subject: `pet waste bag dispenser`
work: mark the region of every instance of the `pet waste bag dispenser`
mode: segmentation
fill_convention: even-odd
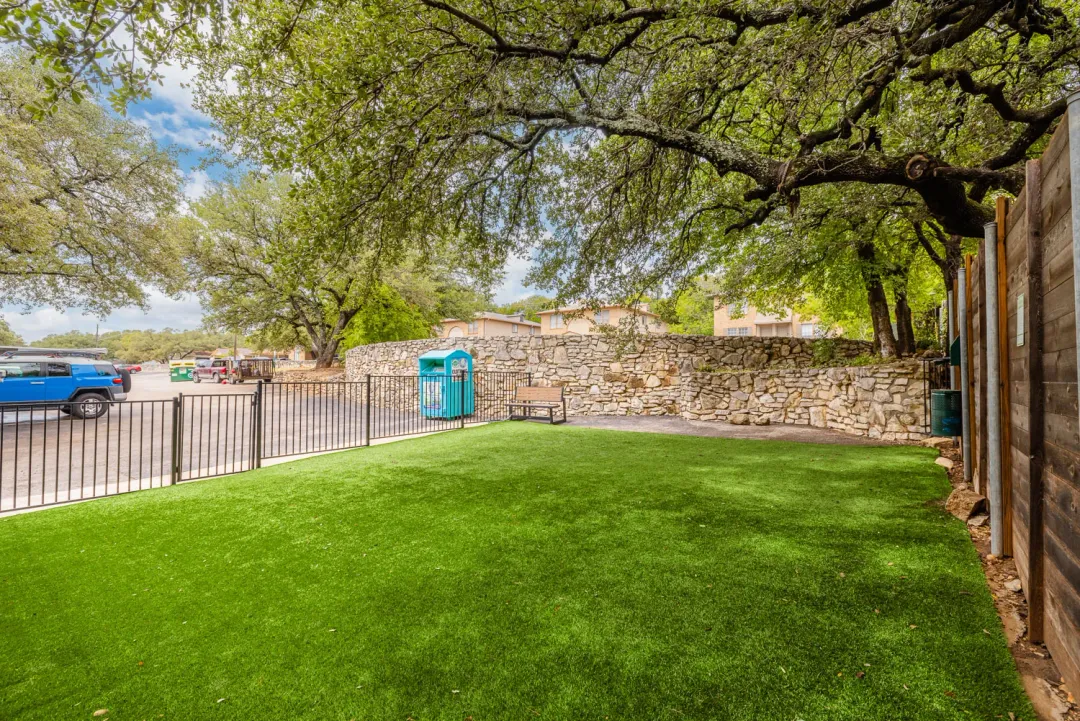
[[[472,372],[472,356],[466,351],[458,349],[427,352],[419,357],[419,396],[421,411],[425,418],[458,418],[464,415],[471,415],[474,411],[474,384]]]

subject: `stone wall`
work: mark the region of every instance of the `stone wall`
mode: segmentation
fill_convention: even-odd
[[[739,424],[761,424],[780,423],[828,428],[884,440],[912,440],[924,437],[923,414],[924,383],[920,363],[911,361],[887,365],[844,368],[817,368],[762,370],[751,372],[693,373],[683,377],[679,404],[683,417],[694,420],[719,420]]]
[[[565,385],[570,415],[679,414],[682,395],[680,379],[703,369],[729,368],[733,369],[804,368],[812,363],[813,341],[794,338],[746,338],[665,334],[647,336],[624,348],[602,335],[518,336],[479,338],[432,339],[360,346],[346,354],[346,372],[348,380],[362,380],[365,375],[416,375],[418,355],[433,349],[464,348],[473,356],[475,371],[523,371],[532,373],[536,385]],[[870,351],[869,343],[837,339],[836,348],[839,358],[850,358]]]

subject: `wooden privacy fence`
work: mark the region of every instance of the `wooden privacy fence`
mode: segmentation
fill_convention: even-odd
[[[1078,431],[1077,369],[1070,172],[1069,123],[1063,120],[1041,158],[1026,163],[1026,185],[1014,202],[998,198],[996,248],[982,247],[978,256],[966,258],[968,284],[959,290],[968,298],[968,354],[971,369],[966,397],[972,421],[972,479],[979,493],[987,494],[988,479],[986,253],[996,253],[1001,411],[1002,549],[1014,557],[1029,604],[1029,632],[1032,640],[1045,641],[1072,690],[1080,687],[1080,437]]]

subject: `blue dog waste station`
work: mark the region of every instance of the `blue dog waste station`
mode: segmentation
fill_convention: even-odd
[[[472,356],[466,351],[459,349],[427,352],[419,357],[419,399],[423,416],[429,418],[456,418],[474,413],[474,390],[472,372]]]

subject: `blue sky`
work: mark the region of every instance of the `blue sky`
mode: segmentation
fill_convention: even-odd
[[[174,146],[180,150],[179,164],[186,177],[185,194],[190,200],[200,198],[212,180],[220,179],[227,171],[222,166],[198,167],[208,152],[202,145],[211,141],[213,132],[209,120],[192,106],[192,90],[184,85],[194,76],[192,71],[170,66],[164,70],[164,85],[156,88],[152,99],[132,106],[128,111],[130,118],[146,127],[160,144]],[[120,309],[101,319],[72,308],[33,307],[27,312],[25,308],[10,304],[0,304],[0,312],[11,327],[28,342],[50,334],[76,330],[92,332],[99,326],[101,331],[112,330],[162,328],[189,329],[198,328],[202,321],[202,311],[197,297],[189,295],[176,299],[166,297],[155,291],[150,292],[150,308],[146,311],[134,307]],[[506,280],[495,292],[496,302],[501,304],[515,300],[531,293],[522,281],[531,263],[524,259],[512,259],[505,268]]]

